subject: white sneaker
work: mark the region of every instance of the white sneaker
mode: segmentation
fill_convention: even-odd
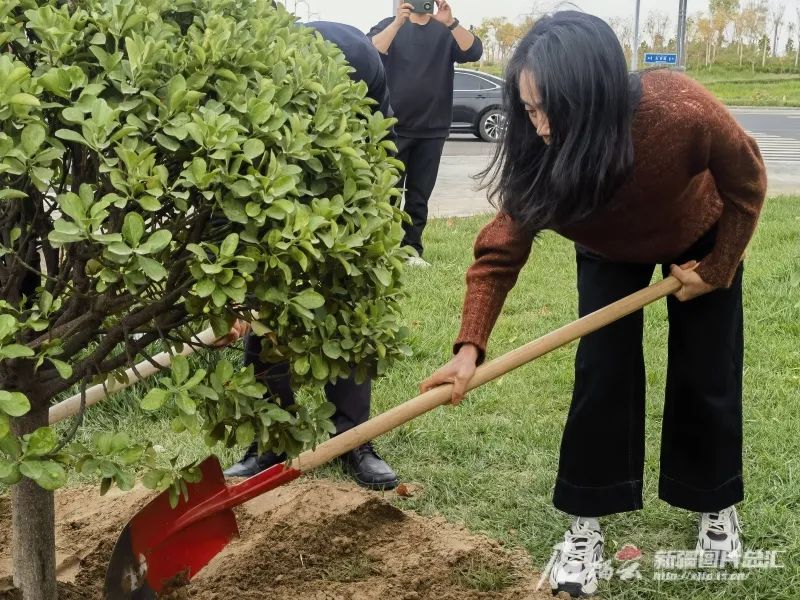
[[[423,267],[423,268],[432,266],[426,261],[418,256],[411,256],[406,259],[407,266],[414,267]]]
[[[697,547],[697,552],[714,551],[721,553],[723,559],[727,556],[734,558],[741,556],[742,548],[740,536],[741,531],[735,505],[716,512],[700,513],[700,520]]]
[[[585,518],[577,517],[566,533],[550,572],[550,585],[554,595],[565,591],[573,597],[589,596],[597,591],[598,585],[597,568],[602,562],[604,539],[600,530],[599,523],[596,518]]]

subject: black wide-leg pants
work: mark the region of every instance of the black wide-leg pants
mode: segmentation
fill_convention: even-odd
[[[662,428],[659,497],[674,506],[692,511],[713,512],[737,503],[743,499],[742,462],[742,385],[743,353],[742,264],[731,286],[686,302],[668,297],[668,365]],[[558,475],[554,493],[554,506],[571,515],[594,517],[641,508],[645,445],[645,400],[646,378],[643,354],[643,314],[640,310],[582,339],[577,350],[573,398],[562,440]],[[577,247],[579,310],[581,317],[649,285],[655,265],[615,263]],[[713,248],[713,233],[672,262],[678,265],[693,259],[700,260]],[[665,276],[669,275],[669,263],[661,267]]]

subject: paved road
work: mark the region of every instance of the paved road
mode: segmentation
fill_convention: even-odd
[[[800,141],[800,109],[765,109],[754,108],[750,109],[736,109],[732,111],[739,122],[749,131],[759,134],[779,136]]]
[[[438,180],[430,204],[431,217],[460,216],[492,211],[484,192],[477,189],[477,184],[469,177],[484,169],[489,161],[495,146],[482,142],[473,136],[459,134],[451,137],[446,144]],[[733,114],[742,125],[758,142],[768,168],[770,191],[773,195],[795,193],[800,193],[800,109],[733,109]]]

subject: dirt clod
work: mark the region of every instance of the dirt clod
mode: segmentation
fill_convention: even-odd
[[[402,483],[397,486],[395,491],[397,495],[403,498],[407,498],[415,496],[419,494],[422,490],[421,486],[406,483]]]

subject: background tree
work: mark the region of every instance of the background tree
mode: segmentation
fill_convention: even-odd
[[[500,44],[498,40],[498,31],[507,20],[505,17],[494,17],[490,18],[484,18],[475,33],[483,40],[484,44],[485,54],[490,64],[499,64],[501,57],[501,51]]]
[[[746,44],[750,50],[751,62],[752,69],[755,69],[756,57],[760,56],[761,52],[763,37],[763,33],[766,27],[768,7],[766,2],[760,1],[753,1],[743,10],[743,22],[742,31]]]
[[[713,52],[711,59],[712,63],[716,62],[716,58],[718,50],[725,42],[725,32],[734,21],[736,15],[739,11],[739,0],[709,0],[709,8],[711,24],[714,31]]]
[[[643,30],[651,48],[656,51],[663,51],[666,47],[666,43],[668,39],[668,31],[670,24],[670,17],[667,13],[657,10],[649,12],[644,24]]]
[[[479,62],[480,66],[487,62],[492,63],[491,56],[491,50],[489,41],[490,29],[486,18],[484,18],[479,25],[475,26],[472,31],[474,35],[481,39],[484,47],[484,51]]]
[[[701,15],[696,21],[694,32],[696,42],[703,47],[704,65],[708,66],[712,63],[713,53],[713,48],[716,32],[710,18]]]
[[[630,18],[614,17],[609,20],[609,24],[614,31],[622,46],[627,60],[630,63],[632,56],[632,52],[634,39],[633,24],[633,20]]]
[[[766,6],[763,2],[755,2],[751,1],[740,9],[733,17],[734,30],[734,40],[737,45],[739,66],[743,65],[744,60],[745,48],[752,50],[753,46],[759,41],[762,28],[760,24],[764,17]]]
[[[0,482],[11,485],[14,579],[26,600],[52,600],[56,597],[53,490],[65,484],[68,469],[101,478],[103,493],[113,484],[128,490],[139,475],[149,488],[170,491],[174,503],[197,475],[193,465],[175,465],[113,430],[76,443],[83,412],[65,429],[48,427],[48,407],[60,394],[122,375],[123,368],[160,349],[185,342],[210,323],[222,334],[235,318],[259,313],[253,329],[265,338],[264,358],[289,361],[297,383],[324,384],[358,365],[358,376],[382,373],[390,361],[407,352],[398,318],[402,261],[402,213],[391,204],[399,163],[388,156],[394,145],[385,140],[390,121],[372,112],[364,83],[353,83],[341,52],[264,0],[4,0],[0,12],[0,421]],[[247,370],[209,355],[209,367],[192,371],[182,356],[141,401],[141,409],[166,411],[175,431],[204,436],[209,445],[258,442],[260,447],[295,454],[330,429],[331,405],[313,403],[291,413],[260,399],[265,390]]]
[[[520,36],[520,29],[516,26],[504,19],[498,25],[495,31],[495,37],[500,55],[500,62],[504,64],[509,60],[511,52]]]
[[[784,23],[784,18],[786,6],[782,3],[781,3],[771,5],[769,12],[769,21],[772,34],[772,49],[773,57],[777,57],[778,47],[778,39]]]
[[[768,33],[764,33],[766,34],[762,34],[761,39],[759,46],[761,54],[761,66],[763,69],[766,65],[767,57],[769,54],[771,45],[770,44],[770,37]]]
[[[796,23],[795,32],[797,37],[796,40],[796,45],[794,65],[796,70],[800,64],[800,4],[796,9]]]
[[[785,5],[776,0],[709,0],[708,10],[690,15],[687,19],[686,62],[691,69],[695,62],[698,68],[716,65],[723,67],[743,66],[747,60],[754,72],[760,64],[763,70],[777,68],[781,70],[799,66],[800,56],[797,52],[798,46],[794,41],[798,28],[786,31]],[[518,40],[528,32],[536,19],[556,8],[569,7],[538,1],[531,4],[531,13],[518,16],[515,21],[500,17],[486,18],[476,31],[484,40],[486,51],[482,60],[499,67],[503,66]],[[668,13],[654,9],[648,13],[641,25],[641,37],[639,54],[650,51],[664,51],[675,47],[674,28]],[[633,19],[616,16],[607,20],[616,34],[629,61],[633,52]],[[515,23],[516,34],[508,23]]]

